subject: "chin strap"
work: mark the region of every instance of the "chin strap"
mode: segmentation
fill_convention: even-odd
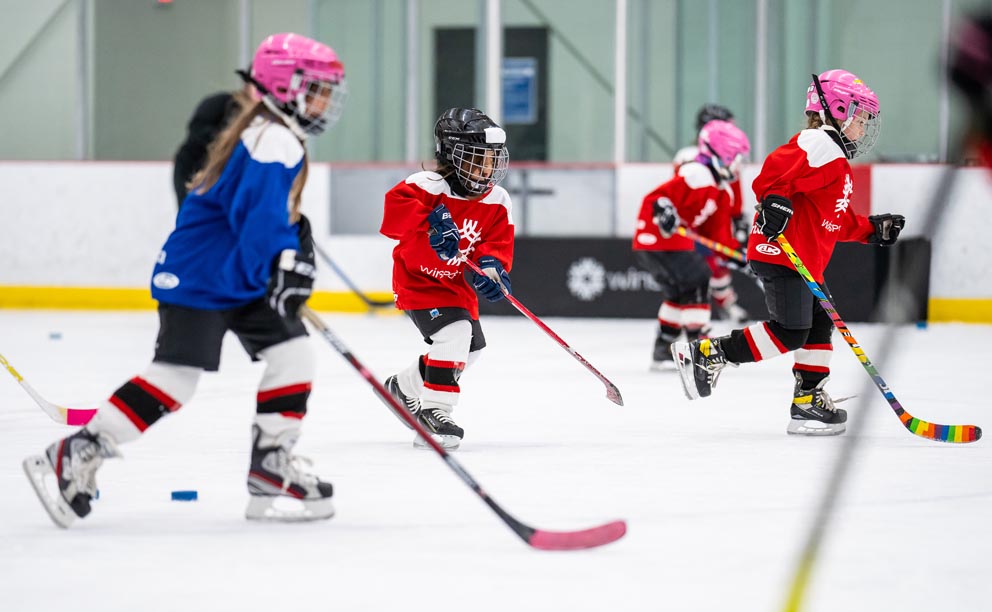
[[[825,97],[818,75],[812,74],[813,83],[816,89],[817,93],[822,109],[820,112],[821,121],[829,122],[830,127],[836,130],[838,136],[841,140],[841,148],[847,159],[853,159],[853,152],[849,151],[845,143],[846,138],[844,136],[841,128],[834,117],[833,117]]]

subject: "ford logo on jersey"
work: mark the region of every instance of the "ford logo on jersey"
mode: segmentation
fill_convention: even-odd
[[[152,283],[157,289],[168,290],[176,288],[180,283],[180,279],[174,274],[167,272],[161,272],[153,276]]]
[[[781,249],[774,245],[769,243],[759,243],[755,248],[758,252],[767,255],[773,256],[781,254]]]

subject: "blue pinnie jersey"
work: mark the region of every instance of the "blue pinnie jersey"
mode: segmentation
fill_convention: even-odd
[[[289,223],[288,200],[292,184],[301,169],[304,152],[303,146],[290,130],[281,124],[259,117],[245,130],[216,183],[202,195],[194,189],[185,199],[178,215],[176,227],[163,246],[153,271],[151,286],[152,297],[160,302],[207,310],[221,310],[245,305],[265,295],[273,259],[284,249],[299,250],[298,227]]]

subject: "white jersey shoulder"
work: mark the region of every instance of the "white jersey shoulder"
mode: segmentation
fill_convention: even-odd
[[[813,168],[819,168],[839,158],[845,159],[844,153],[830,135],[826,132],[825,129],[806,129],[800,132],[797,142],[798,146],[806,153],[808,165]]]
[[[443,194],[452,199],[467,199],[452,192],[447,182],[436,171],[422,171],[410,175],[404,182],[415,185],[424,191],[433,195],[439,195]],[[497,184],[483,199],[476,201],[482,204],[504,205],[509,223],[513,225],[512,214],[512,204],[508,192],[502,187]]]
[[[688,186],[693,189],[698,189],[708,187],[716,187],[717,185],[712,173],[708,167],[697,162],[684,163],[679,169],[678,173],[685,181]]]
[[[695,160],[699,153],[699,150],[697,146],[687,146],[677,151],[673,159],[673,164],[677,166]]]
[[[514,225],[512,214],[512,204],[511,199],[507,190],[497,184],[485,197],[479,201],[483,204],[500,205],[504,207],[509,225]]]
[[[252,158],[261,163],[271,163],[278,162],[289,168],[295,167],[303,157],[304,153],[303,145],[290,129],[280,123],[258,117],[241,133],[241,140]]]

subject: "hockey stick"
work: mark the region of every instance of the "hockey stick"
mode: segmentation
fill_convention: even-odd
[[[676,230],[680,235],[696,242],[716,253],[733,259],[742,263],[746,263],[747,259],[744,253],[702,236],[690,229],[680,225]]]
[[[383,307],[390,307],[394,305],[394,301],[375,300],[368,296],[360,290],[357,287],[321,246],[315,242],[314,245],[316,251],[323,261],[332,268],[332,269],[351,291],[370,308]]]
[[[828,299],[820,286],[814,279],[784,235],[780,235],[777,240],[796,269],[803,278],[810,290],[819,302],[884,397],[907,430],[916,435],[931,440],[954,443],[967,443],[974,442],[981,438],[982,433],[979,427],[972,425],[939,425],[916,418],[904,410],[837,312],[836,308]]]
[[[502,292],[507,300],[520,312],[534,323],[552,338],[564,349],[592,373],[606,386],[607,396],[610,401],[622,406],[623,402],[619,389],[584,358],[514,297],[510,293],[502,283],[498,283]],[[465,264],[477,274],[486,275],[472,260],[465,259]]]
[[[25,391],[48,416],[58,423],[68,425],[86,425],[96,413],[97,409],[76,409],[63,407],[49,402],[40,395],[34,389],[7,360],[1,353],[0,362],[15,379]]]
[[[626,522],[615,521],[589,529],[565,532],[540,530],[526,525],[509,514],[491,498],[457,461],[426,431],[417,418],[402,406],[326,325],[319,316],[305,305],[299,312],[340,355],[354,367],[382,399],[386,401],[395,414],[413,428],[417,433],[466,484],[523,540],[533,548],[544,550],[573,550],[597,547],[616,541],[626,533]]]

